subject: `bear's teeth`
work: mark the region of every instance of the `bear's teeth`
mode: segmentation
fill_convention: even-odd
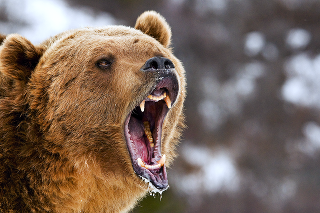
[[[137,161],[139,166],[144,167],[145,167],[145,165],[143,161],[142,162],[141,158],[138,158]]]
[[[160,96],[148,95],[147,98],[149,98],[149,99],[157,102],[161,100],[164,100],[165,101],[168,108],[170,109],[172,107],[172,103],[169,96],[167,96],[165,92]],[[141,112],[144,112],[145,106],[145,102],[147,101],[143,100],[140,105]]]
[[[152,100],[157,101],[163,100],[166,96],[166,95],[165,91],[163,94],[159,96],[149,95],[148,98]]]
[[[166,96],[164,99],[164,100],[166,103],[168,108],[170,109],[172,105],[170,104],[172,104],[170,99],[169,96]]]
[[[143,124],[144,122],[144,127],[145,133],[150,143],[150,146],[153,147],[154,147],[153,139],[152,134],[150,129],[150,125],[148,121],[144,121]]]
[[[145,168],[149,170],[152,170],[161,168],[161,165],[159,164],[155,164],[157,165],[145,165]]]
[[[143,100],[140,105],[141,112],[144,112],[145,106],[145,100]]]
[[[141,158],[138,158],[137,161],[138,165],[141,167],[145,168],[149,170],[159,169],[164,166],[166,159],[165,153],[157,163],[159,164],[151,165],[145,164]]]
[[[166,160],[166,156],[164,153],[163,156],[161,158],[157,163],[161,165],[161,167],[164,166]]]

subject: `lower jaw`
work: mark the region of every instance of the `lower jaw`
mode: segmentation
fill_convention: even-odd
[[[147,187],[147,191],[157,192],[161,193],[168,188],[168,184],[165,164],[165,160],[163,161],[163,157],[160,150],[161,141],[156,141],[155,146],[156,152],[154,157],[151,161],[147,161],[147,166],[143,163],[138,163],[140,158],[139,153],[133,153],[129,150],[135,150],[135,145],[130,136],[129,129],[130,115],[126,120],[125,124],[125,128],[127,144],[129,153],[130,153],[132,166],[134,171],[137,175],[143,181],[148,184]],[[161,136],[157,136],[157,138]]]

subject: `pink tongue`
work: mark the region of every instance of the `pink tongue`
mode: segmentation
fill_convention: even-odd
[[[143,123],[134,117],[132,115],[131,117],[128,125],[130,137],[134,144],[134,146],[136,150],[137,158],[140,157],[144,162],[148,162],[148,153],[146,144],[146,140],[145,136]]]

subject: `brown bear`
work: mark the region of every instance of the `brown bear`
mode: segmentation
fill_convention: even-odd
[[[38,45],[34,45],[22,36],[15,34],[0,37],[0,212],[128,212],[137,201],[151,191],[160,193],[168,188],[166,167],[170,166],[175,155],[175,148],[184,125],[183,104],[186,93],[185,71],[180,61],[174,56],[170,47],[171,35],[170,27],[162,16],[153,11],[147,11],[139,17],[134,28],[122,26],[112,26],[97,28],[87,28],[68,31],[57,35]]]

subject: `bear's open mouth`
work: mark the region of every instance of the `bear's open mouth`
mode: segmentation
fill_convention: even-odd
[[[125,135],[129,152],[131,157],[133,169],[134,169],[135,173],[152,186],[154,190],[163,191],[168,188],[168,182],[165,164],[166,156],[161,154],[161,145],[162,127],[165,117],[177,98],[179,88],[177,78],[173,73],[160,78],[159,82],[148,96],[144,98],[140,105],[135,108],[128,116],[125,122]]]

